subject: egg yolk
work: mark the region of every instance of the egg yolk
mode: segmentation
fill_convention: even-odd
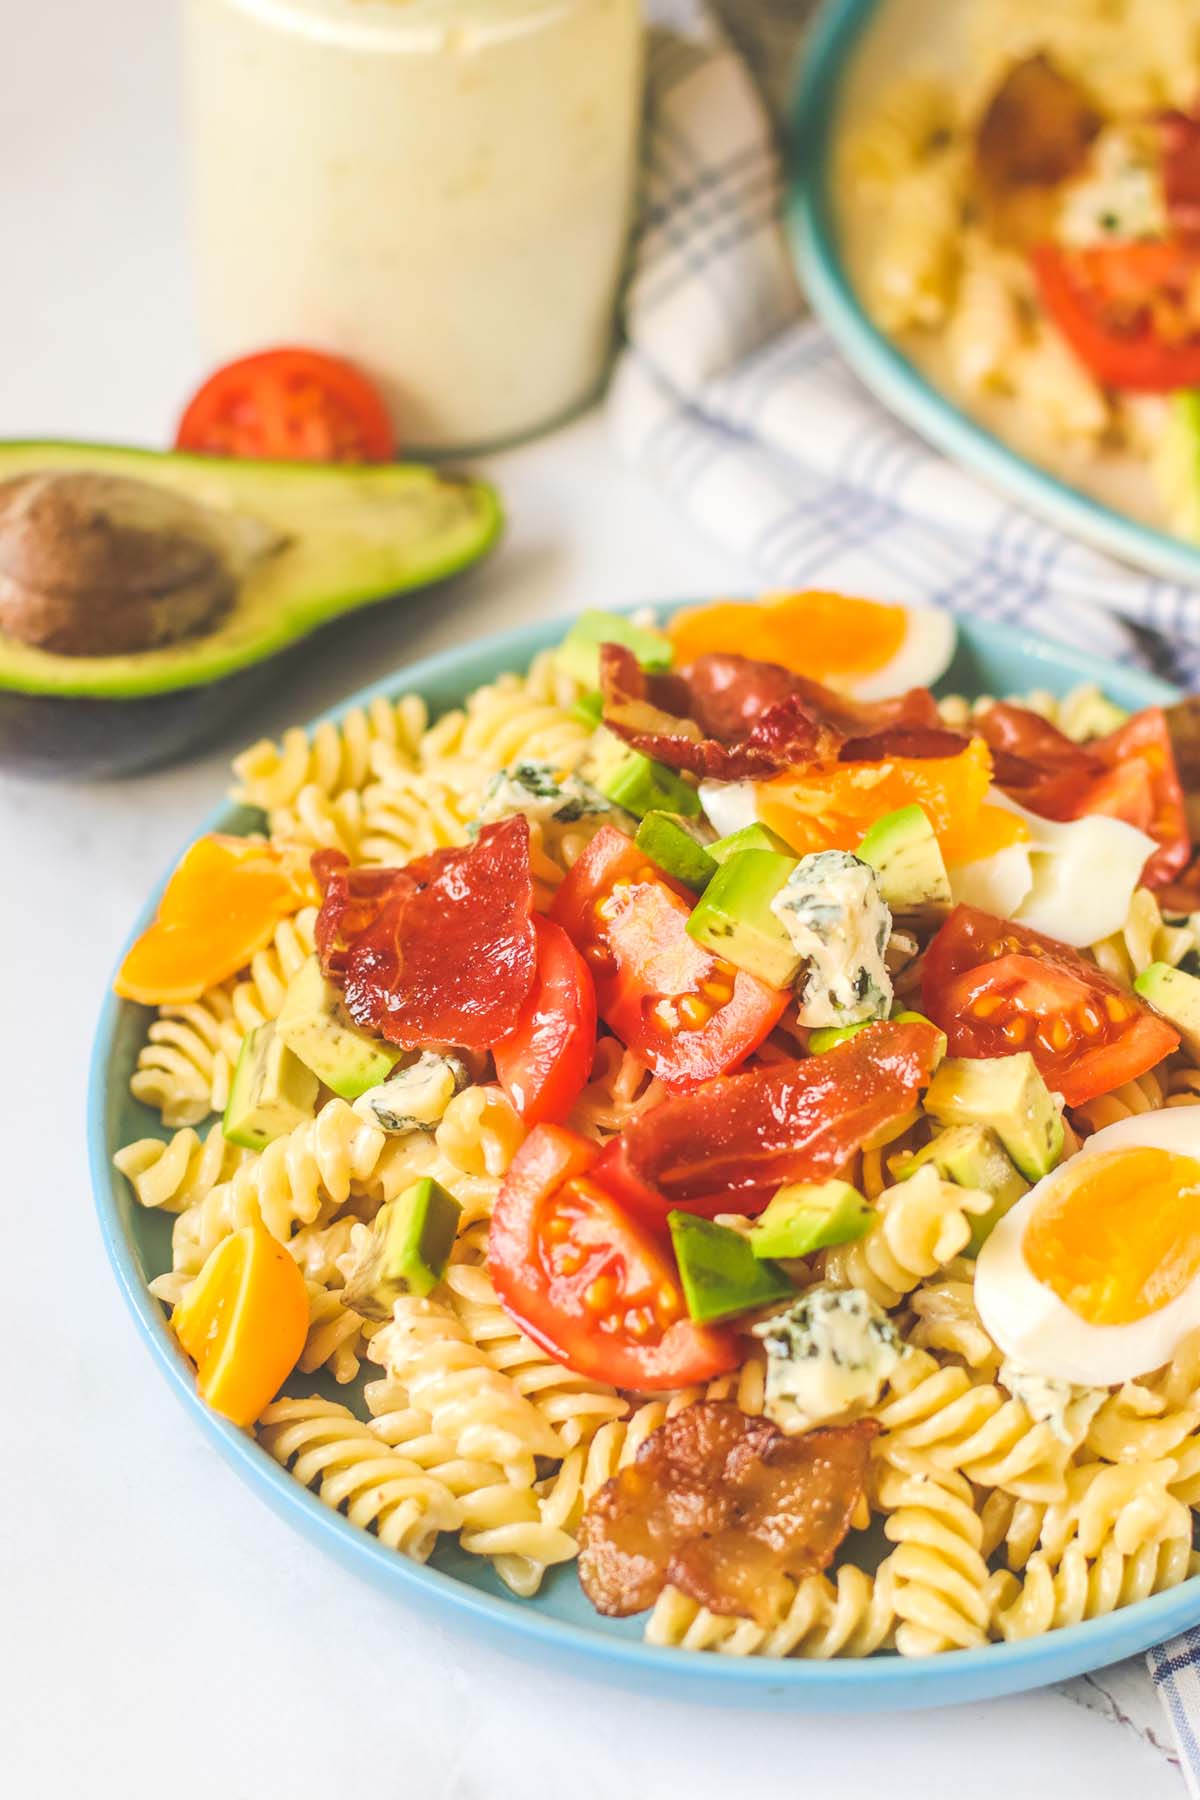
[[[731,653],[776,663],[814,678],[872,673],[884,667],[902,647],[909,627],[905,608],[822,591],[806,591],[775,597],[764,603],[727,602],[681,611],[668,626],[678,662],[687,663],[706,653]]]
[[[1052,1186],[1027,1227],[1022,1245],[1025,1262],[1035,1277],[1051,1289],[1076,1315],[1097,1326],[1130,1324],[1160,1310],[1182,1293],[1200,1270],[1200,1159],[1155,1148],[1139,1147],[1084,1156]]]
[[[869,826],[890,812],[914,803],[925,809],[948,865],[977,860],[1029,837],[1028,825],[1016,815],[984,801],[991,782],[991,756],[984,741],[974,738],[961,753],[952,757],[922,759],[897,757],[870,764],[837,764],[798,779],[788,774],[758,786],[756,796],[757,816],[801,855],[824,849],[855,850]]]

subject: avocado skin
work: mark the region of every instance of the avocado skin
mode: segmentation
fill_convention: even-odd
[[[0,690],[0,769],[38,779],[102,780],[146,771],[172,762],[218,736],[235,716],[244,718],[246,710],[279,675],[279,658],[202,686],[122,700],[32,695]]]

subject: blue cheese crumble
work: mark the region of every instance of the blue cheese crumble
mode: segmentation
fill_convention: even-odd
[[[845,851],[826,851],[804,856],[771,902],[771,909],[806,964],[796,982],[799,1024],[809,1027],[844,1026],[887,1016],[893,999],[893,984],[884,959],[892,927],[891,911],[882,895],[876,870]]]
[[[439,1123],[453,1097],[470,1083],[468,1068],[456,1057],[425,1050],[414,1063],[394,1073],[384,1082],[366,1091],[353,1102],[353,1110],[367,1122],[389,1134],[402,1134],[417,1130],[430,1130]]]
[[[494,775],[484,794],[480,808],[468,831],[473,838],[482,826],[521,813],[532,823],[571,824],[589,816],[625,817],[603,794],[573,773],[564,774],[545,763],[522,761]]]
[[[817,1424],[846,1417],[873,1404],[907,1350],[890,1318],[864,1290],[817,1286],[804,1293],[786,1311],[751,1328],[766,1348],[767,1366],[764,1413],[787,1434],[797,1434]]]
[[[1034,1421],[1048,1423],[1055,1438],[1073,1447],[1077,1446],[1082,1431],[1107,1397],[1105,1390],[1078,1387],[1064,1380],[1042,1376],[1024,1368],[1013,1359],[1007,1357],[1000,1366],[996,1380],[1010,1395],[1021,1403]]]

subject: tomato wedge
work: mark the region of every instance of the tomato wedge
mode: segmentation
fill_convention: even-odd
[[[388,461],[396,455],[395,435],[384,402],[367,378],[345,360],[316,350],[288,347],[249,355],[222,366],[202,384],[185,409],[177,431],[175,448],[220,456],[322,462]]]
[[[550,912],[585,958],[594,978],[598,1011],[616,1034],[674,1092],[685,1092],[739,1064],[764,1041],[783,1013],[789,997],[715,957],[692,940],[684,929],[695,897],[656,868],[626,835],[607,825],[596,834],[559,889]]]
[[[1044,817],[1067,821],[1099,813],[1121,819],[1153,837],[1159,846],[1146,863],[1141,879],[1152,888],[1166,884],[1187,865],[1191,848],[1185,801],[1165,712],[1160,708],[1146,708],[1109,735],[1080,746],[1030,710],[1010,703],[998,703],[984,715],[978,726],[994,753],[996,779],[1016,800]]]
[[[701,1093],[667,1100],[633,1122],[604,1149],[594,1174],[634,1212],[651,1222],[661,1222],[672,1206],[710,1217],[727,1210],[757,1210],[784,1183],[833,1176],[874,1133],[911,1110],[931,1076],[941,1047],[938,1031],[924,1020],[876,1023],[830,1051],[797,1061],[761,1067],[709,1083]]]
[[[1200,269],[1200,246],[1175,240],[1122,242],[1069,251],[1052,244],[1037,246],[1031,256],[1043,308],[1080,358],[1104,386],[1134,391],[1163,392],[1200,385],[1200,318],[1195,314],[1194,285]]]
[[[563,1122],[589,1077],[595,1047],[597,1018],[595,988],[589,968],[564,931],[550,919],[535,915],[532,919],[538,946],[535,980],[513,1031],[492,1048],[498,1078],[508,1097],[528,1125]]]
[[[954,910],[932,941],[926,955],[923,978],[923,1009],[946,1033],[951,1054],[984,1059],[1028,1050],[1051,1089],[1061,1093],[1069,1106],[1078,1105],[1138,1077],[1179,1047],[1179,1035],[1160,1017],[1076,951],[1028,928],[962,905]]]
[[[662,1233],[631,1217],[594,1173],[599,1148],[588,1140],[554,1125],[539,1125],[522,1144],[505,1177],[491,1218],[487,1266],[502,1306],[533,1340],[582,1376],[639,1391],[670,1389],[708,1380],[735,1367],[741,1356],[733,1332],[699,1327],[689,1320],[668,1242]]]

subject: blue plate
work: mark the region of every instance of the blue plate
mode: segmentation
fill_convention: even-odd
[[[147,1283],[170,1266],[170,1218],[139,1208],[127,1184],[112,1168],[111,1154],[124,1143],[159,1131],[156,1115],[129,1098],[128,1083],[151,1011],[109,995],[103,1006],[93,1050],[88,1123],[92,1181],[108,1255],[139,1330],[163,1374],[200,1429],[257,1494],[325,1551],[378,1587],[514,1652],[550,1662],[568,1660],[583,1671],[632,1687],[714,1703],[822,1711],[921,1707],[998,1695],[1047,1683],[1116,1661],[1200,1621],[1200,1579],[1115,1614],[1025,1643],[954,1652],[919,1663],[885,1655],[859,1662],[736,1660],[711,1654],[651,1648],[640,1642],[640,1620],[610,1621],[593,1614],[570,1570],[556,1571],[535,1601],[509,1598],[487,1564],[450,1546],[425,1567],[408,1562],[331,1511],[284,1472],[251,1438],[208,1410],[197,1398],[190,1367],[177,1350]],[[1172,700],[1175,691],[1152,676],[1115,667],[1001,626],[966,623],[959,626],[959,649],[942,688],[971,695],[1043,688],[1062,694],[1081,682],[1095,681],[1130,708]],[[525,667],[533,654],[562,637],[562,622],[536,625],[423,661],[353,696],[331,719],[381,696],[419,690],[435,714],[459,703],[470,690],[506,669]],[[226,804],[196,829],[242,832],[261,825],[261,816]],[[159,898],[153,894],[134,925],[130,940],[148,924]],[[321,1387],[320,1379],[306,1378],[300,1391]]]
[[[856,293],[841,258],[831,184],[843,88],[856,53],[877,12],[898,0],[828,0],[813,27],[793,103],[794,169],[788,212],[791,240],[810,301],[853,368],[889,409],[955,460],[969,466],[991,484],[1063,530],[1127,562],[1187,585],[1200,584],[1200,548],[1117,512],[1031,462],[979,424],[936,387],[872,321]]]

